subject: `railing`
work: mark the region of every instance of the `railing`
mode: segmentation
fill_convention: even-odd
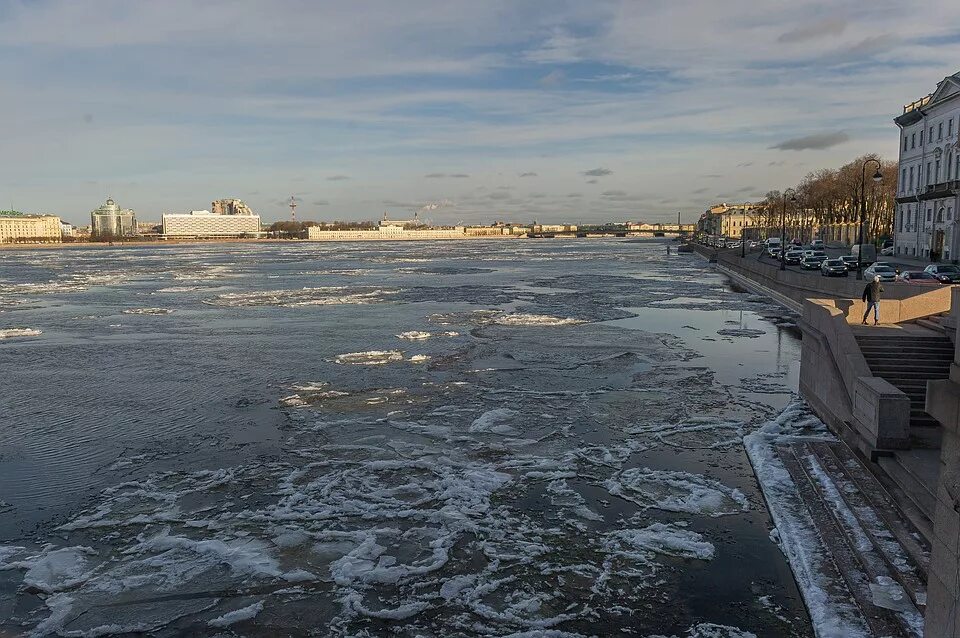
[[[931,100],[932,94],[926,96],[908,104],[903,107],[903,113],[905,114],[926,105]]]

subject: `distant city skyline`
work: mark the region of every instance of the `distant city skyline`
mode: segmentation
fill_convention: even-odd
[[[289,219],[289,197],[298,198],[297,219],[376,219],[385,211],[397,218],[416,212],[435,224],[488,223],[496,219],[578,223],[630,219],[691,222],[710,202],[758,199],[769,189],[793,185],[809,171],[838,166],[866,152],[897,158],[897,133],[892,121],[903,105],[924,95],[944,77],[960,70],[960,4],[940,0],[920,4],[880,0],[869,7],[847,1],[757,5],[743,0],[728,2],[528,2],[196,3],[177,0],[149,3],[0,1],[0,81],[13,91],[0,104],[0,115],[8,123],[0,163],[0,200],[4,208],[56,214],[72,224],[88,224],[90,212],[109,197],[136,211],[138,219],[159,221],[162,214],[207,207],[213,199],[236,196],[268,221]]]

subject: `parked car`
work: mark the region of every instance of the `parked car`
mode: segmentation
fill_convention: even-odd
[[[894,247],[892,246],[891,246],[883,248],[880,252],[880,256],[893,256],[894,252]]]
[[[759,242],[755,240],[751,240],[750,242],[749,240],[748,248],[752,250],[753,249],[757,248],[759,246]]]
[[[824,261],[826,260],[826,255],[818,255],[814,254],[802,258],[800,265],[801,269],[808,270],[812,270],[819,269]]]
[[[725,247],[728,248],[741,248],[742,244],[741,241],[735,240],[728,240]]]
[[[932,285],[939,286],[940,282],[937,277],[930,273],[925,271],[903,271],[900,276],[901,281],[918,285]]]
[[[877,263],[870,266],[863,271],[864,279],[869,280],[879,275],[881,282],[892,282],[897,280],[897,274],[895,269],[885,264]]]
[[[840,276],[844,277],[848,276],[848,270],[844,262],[839,258],[837,259],[828,259],[822,262],[821,267],[821,276]]]
[[[954,265],[946,264],[931,264],[925,268],[925,272],[932,274],[940,283],[960,283],[960,268]]]
[[[810,243],[810,248],[816,250],[823,250],[825,247],[824,241],[821,239],[813,239]]]
[[[799,264],[804,256],[804,252],[799,250],[793,249],[789,249],[785,255],[784,259],[787,264]]]
[[[839,258],[846,266],[848,270],[856,270],[857,266],[857,257],[854,255],[844,255]]]

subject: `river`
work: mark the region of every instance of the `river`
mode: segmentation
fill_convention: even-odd
[[[737,290],[695,255],[666,255],[666,240],[581,239],[339,244],[247,244],[0,251],[0,365],[4,378],[0,410],[0,631],[102,635],[139,631],[161,636],[235,631],[242,635],[463,636],[809,636],[809,620],[784,557],[769,533],[772,525],[740,439],[795,401],[800,340],[791,318],[766,299]]]

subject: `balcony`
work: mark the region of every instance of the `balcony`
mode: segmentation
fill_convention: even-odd
[[[900,196],[896,198],[896,203],[906,203],[931,200],[936,199],[956,196],[960,190],[960,179],[957,179],[933,184],[929,184],[919,188],[914,194]]]

